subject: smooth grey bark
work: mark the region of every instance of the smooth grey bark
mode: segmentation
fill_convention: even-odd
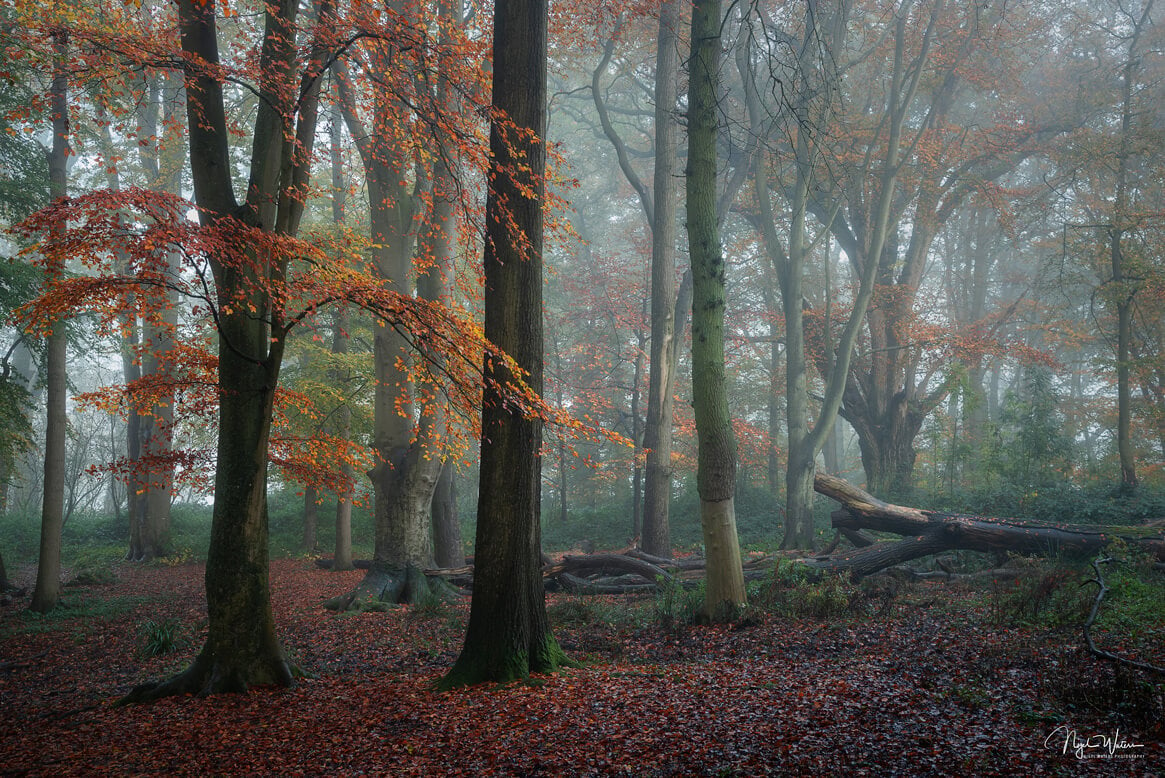
[[[341,465],[341,476],[344,480],[346,488],[337,495],[332,571],[346,571],[354,569],[352,550],[352,532],[351,525],[353,490],[356,475],[351,464],[346,461]],[[343,118],[337,101],[332,104],[330,119],[329,150],[332,185],[332,218],[335,225],[344,223],[346,216],[347,186],[342,153],[341,123]],[[332,353],[336,355],[348,354],[349,349],[348,318],[346,306],[341,302],[336,310],[333,325]],[[347,441],[351,433],[351,408],[346,397],[344,403],[336,410],[334,418],[334,434]],[[337,370],[331,375],[334,382],[347,381],[350,376]]]
[[[447,459],[439,477],[432,501],[432,514],[434,554],[437,566],[443,568],[462,567],[465,563],[465,554],[457,508],[456,491],[456,465]]]
[[[676,242],[677,238],[679,129],[676,114],[678,100],[680,0],[666,0],[661,6],[657,37],[655,85],[655,156],[653,178],[651,293],[651,344],[647,406],[643,443],[646,454],[644,470],[644,501],[640,546],[648,553],[666,557],[671,555],[670,530],[670,503],[673,473],[671,462],[673,434],[674,396],[678,358],[677,311],[685,307],[686,299],[676,299]]]
[[[357,607],[366,601],[415,602],[427,594],[429,586],[422,572],[433,564],[431,502],[444,460],[445,404],[439,393],[419,397],[404,366],[417,357],[428,361],[439,375],[441,358],[435,353],[415,354],[405,339],[391,327],[378,327],[374,337],[377,382],[374,392],[374,443],[379,459],[369,474],[374,486],[376,519],[374,560],[365,579],[353,592],[327,602],[329,608]],[[413,246],[432,260],[431,270],[415,280],[421,297],[436,302],[448,295],[446,274],[450,272],[455,232],[454,206],[457,189],[448,151],[438,154],[429,171],[417,169],[412,193],[406,189],[408,159],[405,148],[390,144],[375,144],[362,128],[342,69],[338,69],[343,113],[366,169],[371,200],[373,241],[377,267],[388,288],[409,295],[414,281]],[[394,137],[398,124],[411,122],[408,103],[382,94],[375,102],[371,126],[378,137]],[[433,96],[440,110],[456,110],[447,74],[450,66],[448,46],[440,46],[437,87]],[[404,62],[402,51],[392,45],[375,50],[374,67],[387,74]],[[462,23],[460,16],[448,2],[440,3],[439,14],[454,25]],[[419,224],[425,190],[433,205]],[[395,8],[406,17],[418,12],[402,3]],[[449,139],[435,137],[438,146]]]
[[[615,35],[608,40],[602,57],[592,76],[591,90],[602,128],[614,147],[620,168],[640,199],[652,236],[651,264],[649,385],[642,441],[637,434],[634,441],[645,452],[642,480],[642,515],[639,500],[640,470],[636,469],[635,506],[633,524],[644,552],[662,556],[671,556],[669,512],[672,481],[671,455],[673,432],[675,374],[678,361],[677,314],[688,298],[677,299],[676,262],[679,126],[676,118],[679,78],[679,46],[678,29],[681,22],[681,4],[676,0],[666,0],[660,7],[657,38],[654,89],[654,165],[652,185],[648,187],[633,168],[626,145],[611,122],[600,88],[600,79],[614,53]],[[636,425],[639,420],[637,394],[632,412]]]
[[[373,404],[374,421],[373,442],[377,462],[368,473],[373,489],[375,517],[374,563],[357,590],[328,602],[327,607],[352,607],[367,600],[411,600],[421,596],[419,572],[431,559],[431,537],[427,523],[435,472],[410,473],[411,465],[422,461],[420,454],[425,444],[419,440],[413,446],[415,409],[412,383],[406,367],[416,357],[404,336],[391,327],[376,327],[374,335],[375,382]],[[373,261],[386,289],[410,296],[415,280],[413,257],[422,205],[421,193],[429,183],[419,174],[412,189],[407,184],[412,177],[408,152],[401,144],[374,142],[378,138],[395,138],[406,132],[400,128],[410,122],[409,107],[390,90],[381,90],[375,95],[367,127],[359,116],[345,66],[338,62],[335,70],[343,116],[363,163],[369,200]],[[408,62],[397,41],[371,48],[369,67],[388,81],[394,69]],[[401,1],[390,4],[405,19],[418,12]],[[404,492],[417,489],[428,490],[425,494]]]
[[[826,381],[825,395],[811,424],[803,282],[810,253],[825,235],[809,236],[810,194],[828,174],[820,139],[831,119],[838,78],[835,66],[835,51],[843,40],[850,6],[843,3],[808,3],[804,16],[803,35],[795,49],[799,53],[791,75],[792,95],[785,104],[764,106],[761,95],[774,90],[759,85],[752,50],[765,36],[754,38],[751,20],[746,20],[745,44],[737,49],[737,68],[744,84],[750,129],[762,142],[755,156],[752,173],[761,236],[779,288],[785,329],[785,413],[787,437],[787,458],[785,472],[785,532],[781,548],[812,548],[815,540],[813,516],[815,460],[833,431],[860,321],[870,297],[870,282],[865,277],[835,353],[828,332],[824,335],[826,357],[818,366]],[[786,246],[782,246],[770,190],[771,163],[764,141],[774,129],[790,137],[793,179],[785,188],[789,210]],[[777,368],[774,343],[773,370]]]

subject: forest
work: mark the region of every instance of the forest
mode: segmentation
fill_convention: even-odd
[[[1154,0],[691,0],[383,0],[83,0],[73,3],[0,2],[0,775],[1155,775],[1165,762],[1165,28]]]

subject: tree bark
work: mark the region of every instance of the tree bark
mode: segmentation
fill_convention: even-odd
[[[688,128],[689,148],[686,176],[688,233],[693,279],[692,318],[692,364],[693,406],[698,438],[697,490],[699,494],[701,523],[707,559],[707,583],[703,614],[712,621],[728,617],[747,602],[734,509],[737,452],[726,390],[724,348],[725,279],[726,265],[721,249],[717,210],[716,144],[718,132],[721,8],[719,0],[697,0],[692,9]]]
[[[457,508],[455,466],[453,462],[446,460],[438,481],[432,502],[432,519],[434,539],[434,553],[436,564],[443,568],[461,567],[466,563]]]
[[[679,353],[676,322],[676,314],[683,302],[676,299],[675,252],[677,229],[678,188],[676,184],[679,130],[675,114],[678,98],[679,27],[681,20],[681,4],[676,0],[666,0],[661,6],[658,26],[655,83],[655,153],[653,179],[651,286],[651,336],[648,396],[643,445],[645,452],[643,513],[640,534],[643,551],[664,557],[671,556],[669,512],[672,483],[671,459],[675,377]]]
[[[274,400],[287,330],[274,288],[284,280],[288,256],[256,256],[254,245],[245,239],[223,249],[236,255],[209,257],[219,306],[219,431],[211,537],[206,566],[208,633],[203,648],[191,666],[173,678],[136,687],[120,703],[145,702],[171,694],[241,692],[253,685],[292,685],[294,673],[285,658],[275,632],[269,586],[267,487],[268,446]],[[215,5],[191,0],[179,0],[179,30],[184,51],[191,164],[195,195],[203,224],[209,228],[234,220],[251,229],[295,235],[303,209],[303,199],[289,195],[304,182],[314,140],[319,81],[325,53],[314,45],[306,68],[313,77],[295,107],[291,98],[297,52],[294,42],[297,0],[268,4],[258,63],[266,78],[255,116],[247,199],[241,206],[236,200],[222,83],[215,68],[219,62]]]
[[[46,356],[46,431],[41,528],[36,582],[29,609],[43,614],[56,608],[60,600],[61,537],[64,521],[66,436],[67,416],[67,377],[66,372],[67,346],[66,323],[62,317],[54,322],[47,340]],[[50,105],[52,116],[52,146],[49,155],[50,196],[54,201],[67,195],[67,162],[69,154],[68,75],[65,59],[68,51],[68,33],[63,30],[53,33],[54,70],[50,90]],[[52,256],[47,257],[46,284],[52,284],[65,273],[65,257],[54,250]]]
[[[1128,57],[1122,68],[1122,94],[1120,134],[1112,218],[1108,230],[1110,240],[1111,294],[1117,314],[1117,329],[1116,360],[1118,413],[1117,426],[1117,448],[1120,466],[1120,489],[1131,492],[1136,489],[1138,483],[1132,434],[1132,410],[1130,368],[1133,308],[1136,284],[1126,277],[1122,243],[1123,236],[1129,225],[1129,174],[1134,114],[1133,98],[1134,86],[1141,63],[1137,48],[1142,33],[1150,18],[1153,0],[1147,1],[1129,39]]]
[[[440,685],[446,688],[488,681],[504,682],[536,672],[551,672],[566,659],[554,638],[547,615],[541,573],[540,505],[542,420],[527,416],[502,398],[501,389],[518,383],[518,378],[496,359],[485,359],[479,497],[475,551],[476,576],[465,643],[457,661]],[[548,7],[546,0],[498,0],[494,5],[493,104],[496,115],[490,133],[491,169],[486,211],[485,270],[485,337],[514,359],[530,390],[540,395],[543,389],[542,209],[545,186],[546,70]]]
[[[333,571],[347,571],[353,569],[351,524],[353,489],[356,475],[353,466],[345,461],[341,466],[341,476],[344,480],[345,489],[337,495],[337,504],[335,516]],[[332,106],[330,121],[330,145],[329,152],[332,182],[332,217],[335,224],[343,224],[346,217],[347,186],[342,153],[341,125],[342,117],[337,101]],[[342,303],[337,307],[333,324],[332,354],[346,355],[349,350],[348,318],[346,305]],[[343,404],[335,412],[334,433],[346,441],[351,433],[352,410],[346,395]],[[338,383],[350,380],[347,371],[333,371],[332,380]]]

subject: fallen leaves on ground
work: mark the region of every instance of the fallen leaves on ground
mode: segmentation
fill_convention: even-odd
[[[1129,732],[1103,710],[1068,710],[1055,699],[1048,679],[1102,672],[1107,668],[1070,647],[1076,635],[986,627],[982,619],[958,617],[958,602],[939,609],[915,601],[878,617],[798,621],[760,613],[744,625],[664,630],[648,618],[616,620],[567,619],[556,626],[557,637],[582,666],[524,683],[435,692],[432,685],[452,663],[461,645],[468,604],[339,615],[321,609],[321,601],[351,589],[363,573],[331,573],[300,559],[272,562],[273,599],[281,637],[291,660],[312,675],[290,690],[259,689],[244,695],[170,698],[151,705],[113,708],[112,703],[136,684],[183,668],[200,646],[205,619],[201,566],[151,567],[120,565],[117,584],[69,590],[80,615],[39,620],[24,614],[19,601],[0,610],[0,775],[516,775],[527,776],[848,775],[1152,775],[1165,764],[1165,733],[1160,722]],[[186,644],[179,652],[147,659],[141,649],[140,625],[149,619],[180,621]],[[1136,748],[1087,748],[1080,759],[1064,743],[1074,731],[1078,740],[1117,736]],[[626,598],[602,603],[605,610],[651,606]],[[551,605],[571,601],[566,595],[553,595]]]

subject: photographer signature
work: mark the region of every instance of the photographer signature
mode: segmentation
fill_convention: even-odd
[[[1045,739],[1045,747],[1058,746],[1062,741],[1062,754],[1073,753],[1077,759],[1111,757],[1124,758],[1138,758],[1137,755],[1121,753],[1138,748],[1143,748],[1144,744],[1128,740],[1120,734],[1119,727],[1112,735],[1098,734],[1082,736],[1074,729],[1066,725],[1059,725]]]

